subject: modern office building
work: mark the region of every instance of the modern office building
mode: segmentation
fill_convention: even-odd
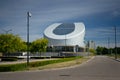
[[[96,49],[95,42],[91,40],[89,42],[88,40],[88,45],[89,49]]]
[[[55,23],[46,28],[44,32],[44,37],[48,39],[49,43],[48,46],[54,47],[58,50],[65,51],[69,51],[67,52],[71,51],[75,52],[76,50],[76,46],[79,47],[79,51],[83,51],[83,50],[85,47],[84,39],[85,33],[85,25],[83,23],[79,22],[77,23]]]

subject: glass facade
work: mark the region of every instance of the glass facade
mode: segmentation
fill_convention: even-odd
[[[75,27],[75,25],[71,23],[64,23],[66,24],[62,24],[57,27],[53,30],[53,33],[57,35],[65,35],[70,33],[74,31]]]

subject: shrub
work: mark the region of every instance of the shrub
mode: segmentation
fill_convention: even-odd
[[[24,70],[25,70],[27,66],[26,63],[20,63],[22,64],[17,64],[5,65],[0,65],[0,72],[15,71]]]
[[[17,61],[18,60],[17,57],[1,57],[1,61]]]

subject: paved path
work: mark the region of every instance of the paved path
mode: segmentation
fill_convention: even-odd
[[[27,63],[27,60],[25,58],[24,60],[12,61],[14,62],[10,61],[5,62],[7,61],[0,61],[0,65],[11,64],[16,64],[23,63]],[[56,60],[58,58],[52,58],[50,59],[30,59],[29,62],[44,61],[51,60]]]
[[[120,80],[120,62],[116,61],[105,56],[96,56],[95,58],[88,62],[81,65],[77,67],[69,68],[65,69],[51,70],[36,71],[20,72],[6,72],[0,73],[0,80]]]

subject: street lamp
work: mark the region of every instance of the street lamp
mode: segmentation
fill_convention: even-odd
[[[6,30],[3,29],[3,30],[7,35],[11,30],[12,32],[12,29]]]
[[[29,66],[29,18],[31,17],[31,13],[29,12],[27,12],[27,66]]]
[[[110,52],[110,38],[108,36],[108,55]]]
[[[66,33],[65,35],[65,53],[67,51],[66,47],[67,47],[66,41],[67,37],[66,39],[67,35]]]
[[[117,49],[116,38],[116,26],[114,27],[115,33],[115,59],[117,59]]]

